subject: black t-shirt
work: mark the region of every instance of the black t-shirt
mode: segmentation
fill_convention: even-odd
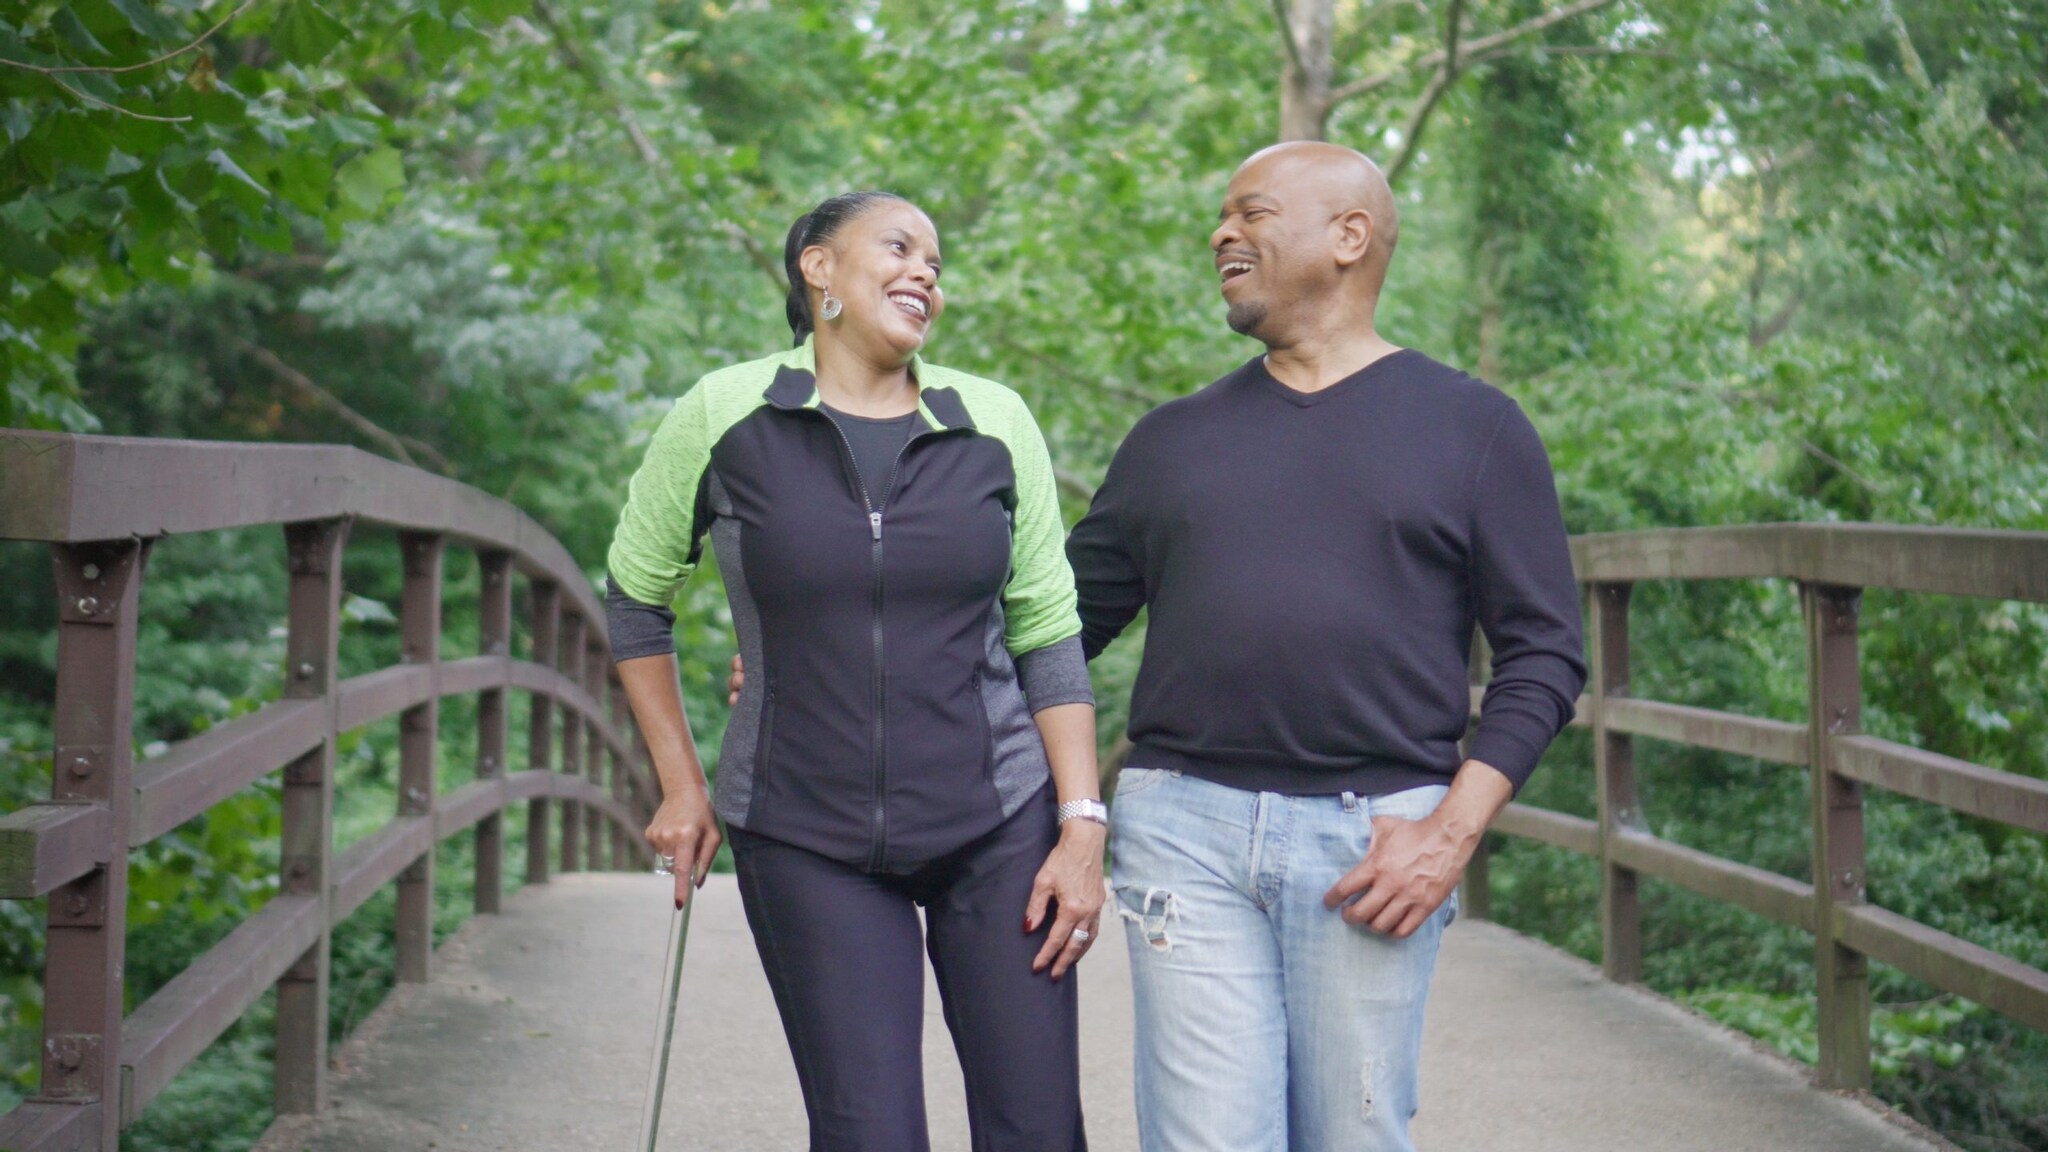
[[[872,509],[880,509],[886,500],[892,477],[900,454],[914,432],[924,425],[919,413],[914,411],[898,417],[872,418],[844,413],[825,404],[822,409],[840,430],[850,448]]]

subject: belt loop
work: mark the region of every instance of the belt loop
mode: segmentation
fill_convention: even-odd
[[[1341,794],[1342,805],[1346,814],[1355,814],[1358,809],[1358,799],[1355,793],[1350,791],[1346,791]]]

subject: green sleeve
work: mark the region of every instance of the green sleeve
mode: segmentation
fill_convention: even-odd
[[[696,523],[700,490],[709,464],[712,441],[707,413],[707,387],[701,381],[675,403],[654,434],[643,462],[630,481],[629,491],[608,556],[609,573],[622,591],[638,602],[667,608],[693,572],[700,554],[704,526]]]
[[[1003,438],[1009,447],[1016,480],[1017,505],[1014,513],[1012,575],[1004,597],[1007,648],[1014,658],[1080,634],[1075,581],[1065,551],[1065,535],[1051,459],[1041,430],[1021,398],[1009,394]]]

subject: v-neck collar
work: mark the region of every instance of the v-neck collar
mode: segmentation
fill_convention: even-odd
[[[1255,357],[1245,366],[1262,387],[1294,406],[1306,409],[1328,402],[1361,387],[1394,363],[1415,354],[1412,349],[1400,348],[1373,361],[1357,371],[1318,391],[1304,392],[1291,387],[1277,379],[1270,371],[1264,353]]]

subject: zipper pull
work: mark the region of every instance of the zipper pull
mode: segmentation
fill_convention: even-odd
[[[872,539],[879,542],[882,537],[882,514],[878,511],[869,513],[869,518],[871,527]]]

